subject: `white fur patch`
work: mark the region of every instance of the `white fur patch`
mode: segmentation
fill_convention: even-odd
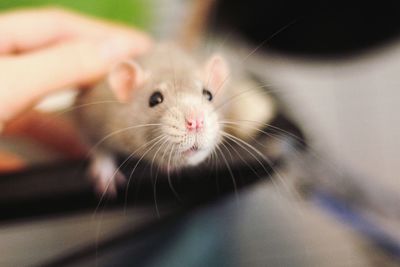
[[[240,95],[234,100],[230,102],[231,106],[228,112],[227,119],[237,123],[233,127],[229,127],[229,131],[239,138],[246,139],[254,136],[259,133],[257,129],[261,129],[274,118],[276,111],[276,106],[272,97],[266,94],[265,90],[259,88],[257,84],[247,82],[243,82],[235,85],[235,89],[238,88],[234,95]],[[254,88],[251,90],[248,88]]]
[[[208,157],[210,153],[210,150],[208,149],[206,150],[201,150],[194,152],[194,154],[188,157],[187,158],[187,163],[192,166],[198,165],[200,163]]]
[[[112,156],[105,153],[99,152],[95,152],[92,158],[91,165],[89,169],[91,177],[95,181],[96,190],[100,195],[106,192],[111,195],[115,195],[117,191],[117,185],[124,182],[125,178],[123,174],[119,172]]]

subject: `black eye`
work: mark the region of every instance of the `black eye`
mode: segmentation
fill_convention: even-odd
[[[206,98],[208,101],[212,101],[213,97],[212,93],[208,90],[207,89],[203,89],[203,94]]]
[[[163,102],[163,96],[160,92],[156,91],[158,92],[154,92],[151,96],[149,100],[149,106],[152,107],[153,107]]]

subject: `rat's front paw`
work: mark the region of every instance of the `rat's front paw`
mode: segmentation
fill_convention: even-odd
[[[89,171],[91,179],[95,182],[95,191],[100,195],[107,194],[108,196],[115,197],[117,194],[117,188],[125,184],[126,180],[125,175],[120,172],[117,167],[113,158],[109,155],[104,154],[96,153],[91,163]]]

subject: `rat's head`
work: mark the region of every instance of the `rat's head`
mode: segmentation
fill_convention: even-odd
[[[220,55],[214,55],[201,64],[197,64],[193,59],[180,50],[175,48],[169,49],[164,47],[135,62],[122,62],[112,71],[109,77],[109,84],[118,100],[129,106],[133,113],[142,113],[131,115],[141,120],[135,123],[142,124],[153,124],[148,127],[144,127],[140,129],[143,144],[149,143],[143,146],[144,157],[165,168],[172,169],[179,169],[186,166],[198,164],[209,157],[221,140],[221,127],[219,121],[218,99],[223,95],[222,91],[226,86],[229,70],[225,61]]]

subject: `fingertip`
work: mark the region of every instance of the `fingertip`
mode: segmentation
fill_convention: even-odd
[[[140,32],[141,33],[136,33],[138,36],[137,40],[134,42],[135,46],[135,55],[139,55],[144,53],[151,49],[153,47],[154,43],[152,38],[148,35]]]
[[[130,57],[136,56],[145,53],[152,46],[152,42],[150,38],[144,35],[139,38],[137,37],[134,38],[125,36],[115,36],[108,39],[103,42],[100,47],[100,53],[103,58],[110,63],[114,63],[124,59],[128,59]]]
[[[13,172],[23,169],[26,167],[26,162],[20,157],[14,154],[8,153],[9,152],[0,151],[0,173],[4,173]]]
[[[106,62],[110,63],[114,63],[124,58],[124,57],[128,57],[133,54],[134,50],[132,45],[132,41],[126,38],[122,37],[114,37],[103,41],[100,45],[100,56],[106,60]]]

